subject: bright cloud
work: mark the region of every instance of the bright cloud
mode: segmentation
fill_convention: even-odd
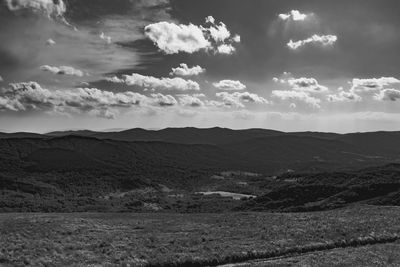
[[[129,86],[137,86],[145,88],[150,88],[166,90],[177,90],[181,91],[196,90],[200,90],[200,87],[198,83],[191,80],[185,80],[179,77],[171,78],[158,78],[151,76],[146,76],[135,73],[131,75],[123,75],[122,78],[114,77],[109,78],[105,79],[110,82],[117,83],[123,83]]]
[[[51,46],[57,45],[56,44],[56,42],[52,39],[51,38],[46,41],[46,45]]]
[[[235,80],[221,80],[221,81],[214,83],[213,84],[214,87],[220,90],[242,90],[246,89],[246,85],[245,85],[239,81]]]
[[[206,70],[199,66],[188,67],[188,65],[184,63],[182,63],[176,68],[172,68],[170,75],[185,76],[195,76],[205,72],[205,71]]]
[[[216,93],[216,96],[221,99],[225,106],[231,106],[237,108],[243,108],[245,107],[243,103],[243,102],[254,103],[264,104],[268,104],[269,102],[268,100],[255,94],[247,92],[236,92],[232,93],[224,92],[218,92],[220,93]]]
[[[295,50],[305,45],[310,44],[318,44],[324,46],[331,46],[338,40],[337,36],[333,35],[319,35],[315,34],[309,38],[302,40],[296,41],[290,40],[287,44],[287,45],[290,49]]]
[[[314,78],[308,78],[302,77],[300,78],[292,78],[287,81],[290,86],[291,86],[293,90],[299,91],[316,92],[324,92],[328,91],[328,88],[319,84],[317,80]]]
[[[158,94],[151,94],[151,96],[154,100],[154,103],[159,106],[164,107],[174,106],[177,105],[178,102],[177,101],[173,96],[169,95],[164,95],[160,93],[156,93]]]
[[[344,91],[342,87],[341,87],[337,90],[340,91],[336,94],[332,94],[328,95],[328,101],[333,102],[357,102],[362,100],[362,98],[358,95],[353,92],[348,92]]]
[[[222,44],[217,47],[217,52],[220,54],[232,54],[236,51],[235,47],[231,44]]]
[[[206,24],[210,24],[207,26],[199,26],[192,24],[185,25],[162,21],[145,26],[145,35],[162,51],[167,54],[176,54],[180,52],[191,53],[197,52],[201,50],[224,54],[232,54],[235,50],[233,43],[240,42],[240,36],[237,35],[233,36],[222,21],[218,24],[216,23],[214,18],[209,15],[206,19]]]
[[[291,73],[285,72],[284,73],[281,78],[274,77],[273,80],[275,83],[282,84],[288,84],[291,88],[292,89],[296,91],[302,91],[310,93],[321,93],[329,91],[329,90],[326,86],[320,85],[318,81],[314,78],[310,78],[304,77],[296,78],[292,77]]]
[[[177,25],[173,23],[167,22],[159,22],[154,24],[151,24],[145,27],[145,32],[146,36],[156,44],[159,49],[167,54],[175,54],[180,52],[193,53],[203,49],[208,49],[212,44],[208,41],[201,28],[197,26],[192,24],[186,25]]]
[[[351,83],[351,88],[347,91],[340,87],[337,94],[328,95],[328,100],[331,102],[359,101],[364,99],[387,100],[395,101],[398,97],[399,89],[388,88],[389,86],[393,86],[400,83],[399,79],[392,77],[383,77],[379,78],[366,78],[364,79],[354,78]]]
[[[112,43],[112,39],[111,37],[104,34],[104,32],[101,32],[100,37],[99,35],[100,39],[104,40],[107,44],[111,44]]]
[[[300,11],[296,10],[292,10],[288,13],[283,14],[279,14],[279,18],[283,20],[287,20],[292,19],[294,21],[302,21],[306,19],[307,17],[307,15],[306,14],[302,14]]]
[[[178,96],[179,102],[182,106],[195,107],[201,107],[205,105],[205,104],[198,96],[194,95],[180,95]]]

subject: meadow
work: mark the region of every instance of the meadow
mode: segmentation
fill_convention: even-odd
[[[225,264],[247,264],[252,260],[263,258],[275,266],[288,266],[287,261],[296,259],[300,262],[312,264],[313,260],[324,258],[327,264],[342,259],[345,266],[346,261],[356,263],[355,254],[347,251],[361,250],[365,252],[358,254],[373,257],[368,262],[373,263],[376,259],[386,266],[399,261],[400,255],[394,251],[400,238],[400,207],[391,207],[359,205],[328,211],[296,213],[239,212],[203,214],[151,213],[7,213],[0,214],[0,266],[215,266]],[[336,257],[344,253],[350,257]],[[382,253],[372,253],[380,249]],[[320,257],[321,252],[328,257]]]

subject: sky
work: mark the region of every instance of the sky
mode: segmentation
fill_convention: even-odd
[[[287,131],[323,131],[328,132],[387,131],[400,130],[400,31],[399,0],[389,0],[169,0],[0,0],[0,131],[7,132],[25,131],[38,132],[73,129],[102,130],[136,128],[196,127],[263,128]]]

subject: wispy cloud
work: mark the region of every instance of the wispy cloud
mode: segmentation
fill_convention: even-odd
[[[297,41],[290,40],[287,44],[287,45],[290,49],[295,50],[299,48],[308,44],[318,44],[324,46],[332,46],[337,40],[338,39],[336,35],[319,35],[315,34],[310,37],[306,39]]]
[[[297,100],[303,102],[307,104],[313,108],[317,109],[321,108],[320,104],[321,102],[322,101],[318,98],[311,96],[307,93],[303,91],[280,90],[279,90],[273,90],[271,96],[283,100],[291,100],[289,101]]]
[[[73,76],[82,77],[85,75],[84,72],[78,69],[76,69],[70,66],[62,66],[58,67],[54,66],[44,65],[39,68],[43,71],[52,72],[50,73],[61,75],[68,75]]]

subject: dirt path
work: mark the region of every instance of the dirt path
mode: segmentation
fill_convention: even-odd
[[[255,254],[253,259],[251,259],[240,261],[217,265],[221,267],[234,267],[257,266],[263,266],[260,264],[271,264],[279,260],[302,256],[319,252],[330,251],[330,250],[346,248],[354,248],[366,246],[370,245],[385,244],[392,243],[400,240],[400,235],[395,234],[391,236],[382,237],[378,238],[370,236],[366,237],[362,237],[346,241],[347,240],[343,240],[335,242],[331,242],[324,244],[312,244],[308,246],[289,248],[284,249],[281,251],[277,251],[274,256],[268,256],[272,253],[264,253],[264,258],[262,252]],[[209,266],[208,264],[203,266]]]

